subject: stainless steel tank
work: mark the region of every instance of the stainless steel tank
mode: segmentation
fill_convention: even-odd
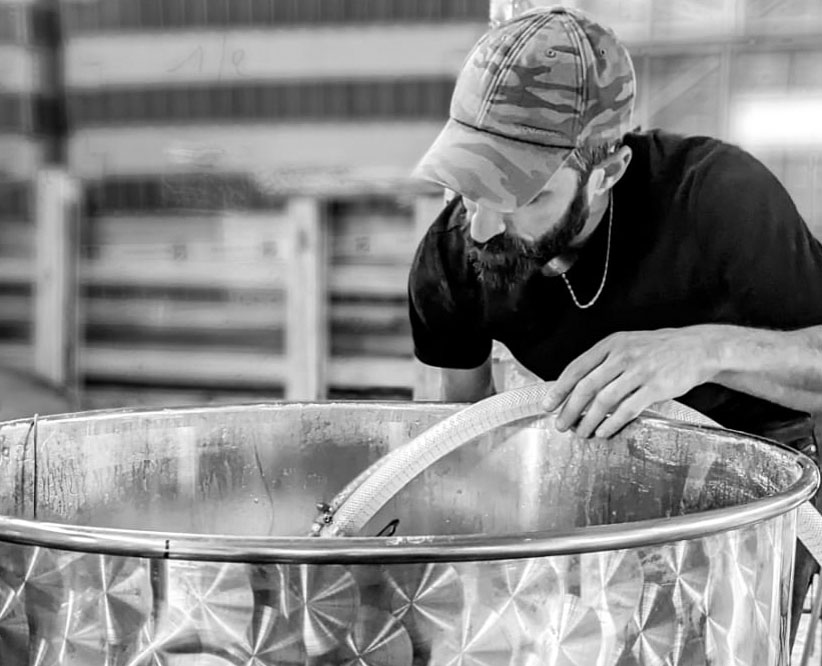
[[[412,403],[276,404],[221,408],[91,413],[5,423],[0,431],[0,665],[227,666],[351,664],[360,666],[477,665],[773,665],[787,663],[787,617],[798,505],[812,495],[819,477],[809,460],[770,443],[729,432],[642,418],[610,441],[583,441],[552,431],[546,419],[514,424],[471,442],[436,463],[401,492],[367,525],[365,538],[327,539],[305,537],[321,502],[329,500],[370,463],[456,410],[456,405]]]

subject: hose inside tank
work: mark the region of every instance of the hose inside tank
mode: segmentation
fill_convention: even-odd
[[[494,429],[528,417],[543,416],[551,418],[556,414],[546,413],[541,405],[548,397],[554,383],[544,382],[503,392],[468,406],[425,431],[410,442],[385,456],[367,469],[346,486],[330,504],[321,506],[321,513],[312,527],[311,534],[317,536],[352,536],[358,534],[382,507],[413,479],[441,458],[469,441]],[[797,530],[799,538],[816,560],[822,564],[822,517],[809,501],[799,507],[797,514]],[[695,410],[674,401],[655,404],[649,413],[697,425],[720,425]]]

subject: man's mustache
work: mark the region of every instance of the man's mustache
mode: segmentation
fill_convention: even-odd
[[[478,242],[469,236],[468,241],[468,248],[470,252],[476,256],[488,257],[495,256],[500,256],[508,254],[532,254],[536,245],[523,240],[503,233],[493,237],[484,242]]]

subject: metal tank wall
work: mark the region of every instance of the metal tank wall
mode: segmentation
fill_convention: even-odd
[[[319,501],[327,501],[366,466],[456,409],[456,405],[392,403],[282,404],[243,407],[83,414],[4,424],[0,431],[0,660],[3,665],[400,664],[782,664],[786,658],[787,605],[795,536],[795,506],[813,491],[817,478],[800,458],[759,440],[645,417],[614,440],[581,442],[539,419],[504,428],[459,449],[428,469],[376,515],[359,539],[304,538]],[[392,524],[398,532],[391,538],[374,538]]]

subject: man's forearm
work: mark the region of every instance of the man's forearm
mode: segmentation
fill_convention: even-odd
[[[707,326],[706,340],[717,345],[718,370],[713,381],[724,386],[794,409],[811,412],[822,412],[822,325],[794,331],[779,331],[754,329],[732,326]]]
[[[822,412],[822,326],[791,332],[751,329],[736,326],[707,324],[686,327],[615,333],[603,339],[569,364],[558,378],[542,406],[549,411],[558,409],[557,428],[561,431],[574,426],[580,437],[609,437],[655,402],[674,399],[703,384],[715,383],[800,411]]]
[[[471,369],[442,369],[442,379],[440,399],[449,402],[475,402],[494,394],[495,390],[493,379],[491,356],[479,366]]]
[[[454,382],[452,377],[446,375],[443,380],[441,395],[441,400],[448,402],[476,402],[490,396],[495,394],[496,391],[492,376],[478,383],[469,385],[465,382]]]

